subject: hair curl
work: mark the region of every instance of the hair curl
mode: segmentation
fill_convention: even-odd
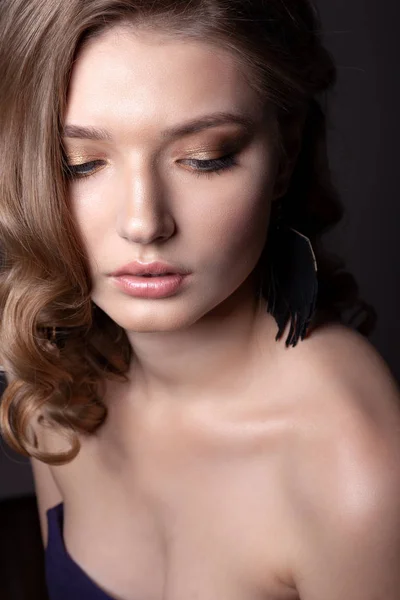
[[[344,261],[324,250],[319,237],[343,219],[344,210],[331,179],[327,150],[327,118],[326,93],[336,84],[336,66],[321,40],[321,22],[317,10],[309,0],[90,0],[2,0],[0,20],[0,342],[2,357],[11,378],[0,403],[0,432],[14,451],[54,465],[70,462],[80,451],[78,434],[92,435],[108,415],[99,387],[108,378],[125,381],[133,351],[125,331],[92,302],[90,275],[81,239],[69,210],[61,132],[73,62],[85,43],[121,21],[140,27],[167,32],[176,37],[206,41],[231,51],[245,70],[264,107],[267,102],[275,107],[283,158],[287,125],[305,117],[300,152],[288,187],[282,199],[285,221],[311,239],[317,260],[319,288],[314,326],[332,320],[344,320],[344,311],[354,309],[349,325],[358,315],[365,315],[356,329],[368,336],[376,324],[376,311],[360,299],[354,277],[343,270]],[[55,455],[41,451],[29,425],[37,414],[71,440],[71,450]],[[60,334],[56,346],[48,341],[47,330],[55,326]]]

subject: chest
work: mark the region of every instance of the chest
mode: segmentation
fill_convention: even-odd
[[[170,430],[157,438],[158,444],[141,444],[133,453],[122,460],[121,455],[83,449],[79,461],[57,469],[57,476],[65,498],[64,539],[67,551],[93,581],[115,600],[185,600],[192,598],[203,600],[289,600],[298,596],[282,582],[292,527],[288,501],[282,481],[282,459],[274,446],[257,443],[257,434],[252,431],[251,442],[242,437],[234,439],[232,428],[229,435],[221,429],[212,434],[187,435]]]

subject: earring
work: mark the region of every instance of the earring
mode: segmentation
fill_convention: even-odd
[[[268,279],[268,290],[262,290],[267,298],[267,312],[273,315],[278,325],[278,333],[275,337],[276,341],[281,338],[289,319],[291,319],[291,326],[286,342],[286,348],[290,345],[295,347],[299,339],[304,340],[306,333],[314,314],[316,307],[318,291],[317,262],[310,239],[298,231],[286,225],[282,218],[282,207],[280,203],[277,217],[273,222],[268,238],[265,260]],[[264,284],[262,277],[261,289]]]

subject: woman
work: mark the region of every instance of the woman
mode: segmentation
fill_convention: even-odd
[[[342,322],[343,309],[361,306],[353,278],[338,271],[340,262],[323,252],[319,235],[342,217],[342,208],[330,181],[325,139],[326,113],[318,96],[333,86],[336,72],[331,58],[319,40],[319,16],[309,2],[198,0],[194,1],[94,0],[5,0],[1,20],[1,218],[0,341],[8,385],[1,404],[1,432],[11,447],[32,460],[46,557],[46,574],[50,598],[142,600],[216,599],[393,600],[400,598],[399,392],[386,364],[364,337],[372,330],[374,312],[364,304],[367,317],[356,332]]]

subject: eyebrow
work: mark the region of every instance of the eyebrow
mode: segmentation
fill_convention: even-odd
[[[249,116],[243,114],[226,112],[218,112],[192,120],[181,125],[164,130],[161,135],[162,139],[171,141],[178,138],[196,133],[206,129],[229,123],[233,123],[241,125],[249,132],[253,131],[256,125],[256,120]],[[112,141],[112,136],[110,132],[102,128],[97,128],[89,126],[81,126],[70,124],[64,127],[62,135],[66,138],[86,139],[100,141]]]

